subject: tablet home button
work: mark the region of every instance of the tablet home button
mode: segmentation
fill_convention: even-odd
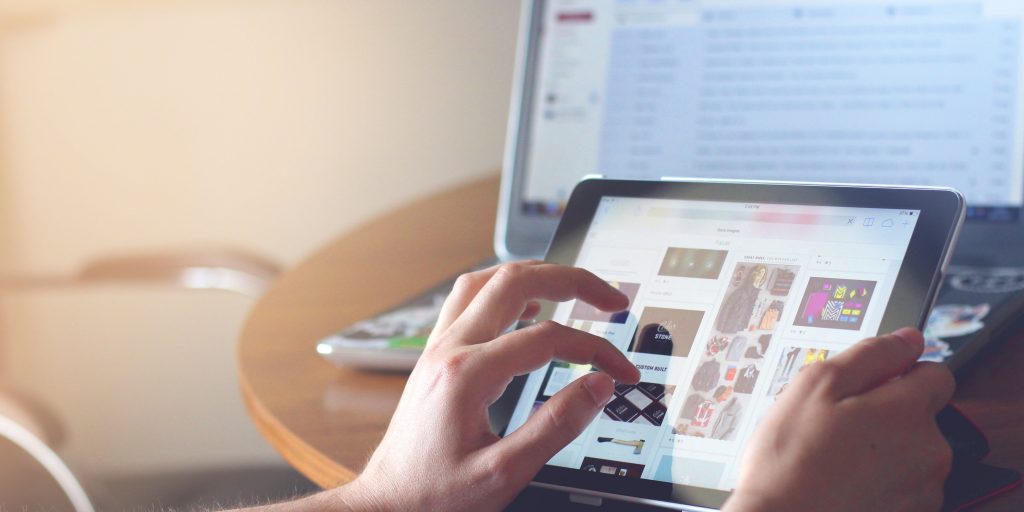
[[[602,506],[603,500],[601,497],[594,496],[590,495],[580,494],[569,494],[569,501],[573,503],[580,504],[588,505],[598,507]]]

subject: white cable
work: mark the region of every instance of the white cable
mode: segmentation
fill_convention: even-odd
[[[0,416],[0,435],[7,438],[34,458],[46,469],[62,489],[77,512],[96,512],[86,493],[72,473],[55,452],[23,426],[4,416]]]

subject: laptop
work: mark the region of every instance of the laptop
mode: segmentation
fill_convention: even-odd
[[[647,179],[670,177],[954,186],[967,197],[969,219],[928,333],[928,358],[959,368],[1010,325],[1024,306],[1024,225],[1021,213],[1024,195],[1024,40],[1021,36],[1024,2],[1009,0],[958,2],[911,0],[812,0],[797,3],[774,0],[523,0],[495,241],[496,260],[479,264],[543,257],[573,187],[584,175]],[[369,366],[378,361],[376,348],[355,359],[340,355],[374,343],[384,348],[421,346],[451,283],[442,283],[413,301],[352,327],[318,345],[318,351],[336,363]],[[388,369],[410,367],[417,355],[408,353]],[[887,219],[863,219],[883,225]]]
[[[1024,303],[1024,223],[1020,212],[1024,199],[1024,55],[1024,2],[1009,0],[954,2],[911,0],[816,0],[801,2],[750,0],[527,0],[522,3],[520,35],[495,244],[497,254],[505,260],[542,257],[573,187],[585,175],[642,179],[677,177],[948,186],[962,191],[968,202],[968,220],[929,331],[929,357],[959,368],[1019,315]]]

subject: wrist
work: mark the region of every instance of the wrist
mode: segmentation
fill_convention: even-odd
[[[260,508],[260,512],[298,512],[326,510],[331,510],[341,512],[382,512],[389,510],[380,499],[379,493],[375,492],[357,478],[345,484],[305,498],[297,501],[285,503],[269,508]]]
[[[379,498],[379,493],[374,493],[358,479],[345,485],[314,494],[298,500],[284,502],[272,505],[241,509],[237,512],[304,512],[308,511],[367,512],[383,512],[390,509]]]
[[[323,493],[326,499],[324,505],[330,510],[336,510],[346,512],[383,512],[389,509],[383,502],[382,496],[364,481],[362,477],[358,477],[349,483]]]

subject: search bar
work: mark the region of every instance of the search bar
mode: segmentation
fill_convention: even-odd
[[[853,216],[821,215],[806,213],[792,213],[749,211],[714,210],[706,209],[654,207],[648,210],[648,217],[663,219],[683,219],[737,222],[771,223],[782,224],[809,225],[844,226],[855,226],[857,217]]]

